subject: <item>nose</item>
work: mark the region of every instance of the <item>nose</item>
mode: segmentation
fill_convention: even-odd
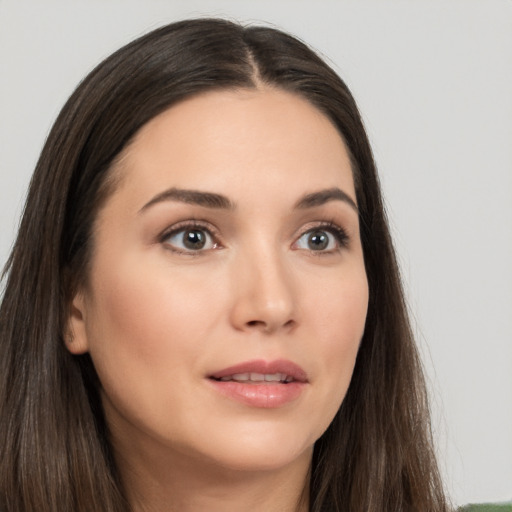
[[[257,254],[253,251],[250,256],[247,254],[234,264],[233,272],[234,276],[233,282],[234,288],[231,322],[236,329],[251,332],[259,331],[265,334],[271,334],[281,330],[290,331],[297,323],[296,293],[294,291],[294,278],[283,257],[265,247],[261,247]]]

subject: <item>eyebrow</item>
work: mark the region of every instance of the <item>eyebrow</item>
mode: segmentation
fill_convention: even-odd
[[[305,209],[320,206],[328,202],[335,200],[343,201],[353,208],[358,214],[358,207],[354,200],[346,193],[342,190],[336,187],[327,189],[305,195],[295,205],[295,209]]]
[[[159,194],[154,197],[140,209],[139,214],[158,203],[168,201],[175,201],[215,209],[234,210],[236,206],[230,199],[225,196],[220,194],[195,190],[174,188],[174,187]],[[336,188],[325,189],[305,195],[296,202],[294,206],[295,209],[306,209],[321,206],[333,200],[338,200],[346,203],[358,213],[358,208],[354,200],[346,193],[342,189]]]
[[[184,203],[197,205],[209,208],[218,209],[224,209],[233,210],[236,206],[226,197],[219,194],[194,190],[171,188],[157,195],[142,207],[139,213],[158,203],[166,201],[175,201]]]

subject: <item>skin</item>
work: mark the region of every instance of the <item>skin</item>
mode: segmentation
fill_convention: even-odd
[[[68,348],[73,354],[90,353],[101,382],[103,404],[121,474],[136,511],[308,510],[307,485],[313,446],[331,422],[347,391],[365,324],[368,289],[359,232],[352,173],[345,145],[334,126],[321,112],[300,97],[275,89],[210,92],[184,101],[149,122],[141,129],[112,172],[119,174],[119,185],[96,217],[94,247],[88,284],[73,298]],[[308,376],[299,398],[276,408],[253,407],[220,394],[208,377],[218,370],[252,359],[288,359],[301,366]],[[231,201],[231,208],[217,208],[155,197],[172,188],[221,194]],[[197,221],[208,243],[200,250],[189,250],[183,243],[183,225]],[[316,206],[297,208],[297,202],[308,194],[337,187],[350,199],[331,198]],[[324,235],[329,245],[320,249],[311,243],[311,230]],[[334,232],[342,228],[346,237],[338,241]]]

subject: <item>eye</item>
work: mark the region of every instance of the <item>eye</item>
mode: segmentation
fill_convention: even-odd
[[[307,231],[294,243],[294,248],[316,252],[332,252],[347,245],[348,238],[344,231],[338,227],[328,227],[328,228],[321,226]]]
[[[161,240],[165,245],[170,246],[173,251],[184,253],[190,253],[209,250],[217,248],[218,246],[209,230],[201,226],[187,226],[178,228],[164,235]]]

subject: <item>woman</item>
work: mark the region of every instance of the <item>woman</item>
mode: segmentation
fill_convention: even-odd
[[[7,280],[1,308],[0,433],[0,508],[9,512],[70,510],[79,511],[249,510],[330,511],[448,510],[432,448],[425,387],[411,332],[371,151],[353,97],[336,74],[301,42],[276,30],[258,27],[245,28],[226,21],[205,19],[179,22],[157,30],[124,47],[99,65],[80,85],[61,112],[47,140],[33,178],[17,240],[7,266]]]

